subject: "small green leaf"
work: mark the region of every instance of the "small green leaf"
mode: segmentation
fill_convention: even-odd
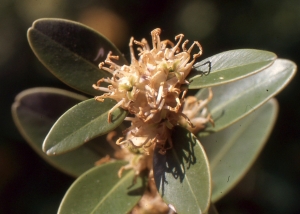
[[[86,97],[63,90],[52,88],[44,88],[34,88],[26,90],[18,94],[12,107],[12,115],[17,128],[30,145],[39,155],[53,166],[70,175],[76,177],[94,166],[94,163],[103,157],[108,154],[113,155],[114,151],[106,141],[104,137],[95,139],[94,142],[90,142],[81,147],[76,150],[70,152],[59,156],[47,156],[42,150],[42,144],[51,127],[59,117],[61,115],[67,110],[79,102],[86,99]]]
[[[127,163],[123,161],[116,161],[96,167],[88,171],[81,176],[74,182],[65,195],[59,207],[58,214],[67,214],[71,213],[76,214],[91,213],[111,213],[126,214],[137,204],[144,192],[146,187],[146,180],[139,177],[135,183],[133,183],[134,175],[134,171],[124,171],[122,178],[118,178],[118,170]]]
[[[208,106],[210,112],[215,123],[214,127],[209,123],[204,132],[200,132],[200,136],[219,131],[225,128],[255,110],[264,103],[283,89],[290,81],[296,73],[296,66],[292,61],[281,59],[277,59],[270,67],[254,75],[248,77],[228,84],[212,87],[213,97]],[[205,99],[208,93],[208,89],[203,89],[196,95],[198,99]]]
[[[118,49],[109,41],[105,37],[88,27],[79,23],[62,19],[39,19],[33,23],[33,26],[28,31],[28,38],[30,46],[40,61],[59,79],[68,85],[78,90],[91,95],[99,95],[100,92],[92,88],[92,85],[96,83],[99,79],[112,76],[111,74],[104,70],[98,69],[98,64],[106,59],[107,54],[111,51],[115,55],[119,55],[119,60],[115,60],[117,64],[127,64],[127,62]]]
[[[165,202],[173,205],[178,213],[203,213],[207,212],[210,203],[211,189],[211,185],[209,165],[204,151],[199,141],[192,133],[181,127],[175,127],[172,134],[173,147],[164,155],[160,154],[157,149],[155,150],[153,164],[154,177],[156,184],[158,190]]]
[[[200,140],[206,152],[210,163],[210,167],[212,175],[213,188],[212,195],[212,201],[215,202],[223,196],[235,186],[242,178],[251,166],[258,156],[264,145],[274,125],[278,111],[278,106],[275,99],[272,99],[252,113],[223,130],[217,133],[205,137],[201,137]]]
[[[120,108],[115,109],[111,115],[111,123],[108,122],[108,112],[116,105],[116,101],[109,99],[105,99],[104,102],[100,102],[93,99],[89,99],[78,104],[73,107],[63,114],[55,123],[46,137],[43,146],[43,150],[49,155],[57,155],[74,149],[96,137],[103,135],[116,128],[121,124],[125,117],[127,113],[126,111]]]
[[[189,89],[196,89],[214,86],[235,81],[239,79],[244,78],[248,76],[256,73],[266,68],[272,64],[277,57],[274,53],[266,51],[250,49],[240,49],[238,50],[233,50],[220,53],[205,59],[195,64],[194,67],[196,71],[191,73],[188,78],[190,84],[188,85]],[[209,71],[209,64],[203,64],[207,62],[211,62],[211,70],[209,75],[201,75],[201,73]]]

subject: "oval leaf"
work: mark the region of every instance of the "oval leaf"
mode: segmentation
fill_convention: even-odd
[[[144,192],[147,185],[146,184],[145,180],[140,178],[136,179],[136,183],[133,184],[134,175],[134,171],[124,171],[122,178],[118,178],[118,170],[127,163],[123,161],[117,161],[98,166],[88,171],[81,176],[74,182],[65,195],[60,205],[58,214],[67,214],[71,213],[76,214],[91,213],[119,213],[117,214],[127,213],[137,204]]]
[[[91,95],[99,95],[100,92],[92,88],[92,85],[102,78],[111,76],[111,74],[104,70],[98,69],[98,64],[106,59],[107,54],[111,51],[114,55],[118,55],[119,59],[115,63],[128,64],[118,49],[103,36],[90,28],[79,23],[62,19],[39,19],[33,23],[33,26],[28,31],[28,38],[30,46],[40,61],[59,79],[68,85],[78,90]]]
[[[15,124],[22,135],[34,150],[44,159],[52,165],[62,171],[72,176],[76,177],[94,166],[94,163],[103,157],[108,154],[112,155],[114,151],[106,141],[105,139],[95,139],[97,142],[97,147],[93,141],[86,144],[78,149],[62,155],[60,156],[51,157],[45,154],[42,150],[42,144],[51,127],[59,117],[67,110],[79,102],[86,99],[86,97],[60,89],[50,88],[42,88],[34,88],[26,90],[18,94],[12,107],[12,114]],[[100,141],[105,141],[101,143],[98,143]]]
[[[210,167],[212,175],[213,188],[212,193],[212,201],[215,202],[223,196],[237,184],[242,178],[251,166],[258,156],[264,145],[275,123],[278,111],[278,106],[275,99],[271,99],[271,100],[255,111],[227,128],[217,133],[205,137],[201,137],[200,140],[206,152],[210,163]]]
[[[296,66],[292,61],[281,59],[277,59],[272,65],[263,71],[256,74],[232,83],[218,86],[212,87],[213,97],[211,101],[208,105],[209,110],[215,123],[214,127],[209,123],[204,132],[200,132],[200,136],[219,131],[225,128],[248,114],[252,112],[272,97],[281,91],[290,81],[296,73]],[[198,99],[204,99],[207,97],[208,89],[203,89],[196,95]]]
[[[43,146],[43,150],[49,155],[57,155],[74,149],[89,141],[95,137],[103,135],[116,128],[122,123],[127,113],[127,112],[120,108],[115,109],[111,116],[111,123],[108,122],[108,112],[116,105],[116,101],[109,99],[105,99],[104,102],[99,102],[94,99],[89,99],[78,104],[73,107],[63,114],[55,123],[46,137]]]
[[[214,86],[234,81],[248,76],[256,73],[266,68],[272,64],[277,57],[274,53],[266,51],[251,49],[240,49],[238,50],[233,50],[220,53],[205,59],[197,63],[193,66],[195,71],[190,74],[188,80],[191,83],[188,85],[189,89],[196,89]],[[211,70],[208,76],[201,73],[209,72],[209,63],[206,62],[211,62]]]
[[[153,166],[155,182],[158,190],[165,202],[173,205],[178,213],[203,213],[207,212],[210,202],[211,189],[210,172],[207,158],[206,157],[205,152],[197,138],[192,133],[181,127],[175,127],[172,134],[173,147],[164,155],[160,154],[157,149],[155,150]]]

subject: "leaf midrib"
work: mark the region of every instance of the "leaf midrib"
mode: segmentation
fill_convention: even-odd
[[[225,145],[226,146],[222,147],[220,151],[215,155],[214,160],[211,161],[210,166],[211,172],[213,172],[219,161],[220,160],[224,157],[228,150],[233,147],[236,143],[236,141],[243,133],[249,126],[257,117],[257,115],[254,117],[248,118],[246,122],[245,122],[241,128],[236,131]]]
[[[107,112],[109,111],[107,111],[98,116],[94,119],[91,120],[80,128],[78,129],[75,130],[77,131],[72,132],[60,140],[59,141],[58,143],[53,146],[52,146],[48,149],[46,149],[47,151],[52,149],[56,149],[54,148],[59,147],[60,144],[62,144],[70,138],[73,137],[79,133],[87,127],[93,124],[96,120],[100,120],[99,119],[104,117],[105,115],[107,118]],[[51,137],[47,135],[45,141],[46,142],[47,140],[53,140],[48,138]],[[98,134],[99,135],[97,136],[102,135],[106,133],[102,133]],[[54,124],[53,126],[54,128],[56,124]],[[53,130],[51,129],[49,133]],[[58,120],[57,122],[59,122]]]
[[[292,71],[291,67],[286,67],[288,68],[284,69],[285,72],[284,71],[285,74],[282,73],[284,72],[278,72],[270,76],[269,77],[268,79],[264,79],[264,80],[257,83],[250,88],[247,88],[250,90],[243,90],[243,92],[237,94],[230,99],[227,100],[227,102],[224,102],[220,105],[215,105],[218,106],[210,110],[212,115],[217,112],[224,108],[224,106],[228,106],[228,103],[233,103],[233,101],[238,99],[246,94],[248,94],[257,89],[255,88],[258,88],[253,86],[263,85],[267,82],[270,82],[270,79],[278,75],[287,75],[286,74],[286,73]],[[268,99],[268,97],[272,97],[278,92],[276,89],[275,91],[269,94],[269,96],[267,96],[265,100],[267,101]],[[288,80],[286,80],[283,84],[283,86],[285,85]],[[259,106],[263,103],[259,103],[255,105],[257,106],[258,104]],[[282,87],[282,86],[280,87],[281,89]]]

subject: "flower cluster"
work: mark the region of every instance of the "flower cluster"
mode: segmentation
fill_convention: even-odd
[[[148,148],[154,145],[159,148],[160,154],[165,154],[167,149],[172,148],[171,131],[174,126],[179,125],[185,126],[192,131],[202,129],[207,122],[213,122],[206,110],[205,107],[212,97],[211,90],[209,96],[206,100],[199,101],[194,97],[185,98],[187,90],[185,86],[188,84],[186,77],[190,72],[195,61],[202,53],[202,46],[196,41],[187,49],[188,40],[182,42],[184,35],[180,34],[175,37],[177,44],[175,45],[169,40],[160,41],[160,36],[161,30],[158,28],[151,32],[153,49],[150,49],[149,45],[145,39],[136,42],[132,37],[129,44],[131,57],[131,64],[120,66],[113,61],[119,58],[109,53],[105,61],[99,64],[100,68],[107,71],[112,74],[112,78],[101,78],[93,87],[98,90],[105,92],[103,95],[95,97],[96,100],[102,101],[106,98],[116,99],[117,103],[109,112],[108,121],[111,122],[111,114],[116,108],[120,107],[128,111],[133,116],[124,118],[131,122],[131,126],[124,131],[125,139],[120,137],[117,141],[117,145],[129,145],[135,148],[141,148],[148,154]],[[139,58],[137,61],[133,48],[133,44],[138,45]],[[198,53],[194,54],[191,60],[191,52],[195,45],[199,49]],[[107,88],[100,85],[104,82],[110,84]],[[182,50],[180,53],[180,44]],[[110,67],[104,67],[105,64]]]

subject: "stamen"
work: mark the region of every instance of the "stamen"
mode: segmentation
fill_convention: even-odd
[[[151,30],[152,41],[153,49],[155,49],[159,51],[160,49],[160,41],[159,36],[161,32],[161,29],[159,28],[154,29],[152,32]]]
[[[194,60],[195,59],[201,56],[202,54],[202,47],[199,42],[195,41],[194,42],[191,46],[188,51],[188,53],[191,53],[191,51],[195,44],[198,46],[199,50],[199,52],[198,53],[193,55]]]
[[[173,107],[172,109],[172,106],[170,110],[176,112],[177,114],[181,106],[181,104],[180,100],[177,96],[175,99],[177,104],[174,109]]]
[[[197,105],[195,105],[191,112],[192,113],[188,116],[191,118],[195,117],[197,113],[207,105],[210,100],[211,100],[213,96],[212,89],[210,88],[208,88],[209,94],[207,99],[203,100]]]
[[[111,59],[112,59],[118,60],[119,58],[119,56],[112,55],[112,52],[110,51],[107,56],[106,60],[105,61],[106,64],[110,65],[110,69],[120,69],[120,66],[114,63]],[[101,62],[99,65],[100,67]],[[103,66],[102,64],[101,67]],[[102,69],[104,69],[103,67]]]
[[[108,79],[103,78],[98,81],[97,82],[97,86],[100,86],[101,82],[112,83],[112,81]]]
[[[161,111],[164,105],[165,101],[165,99],[162,99],[162,100],[158,108],[159,111]]]
[[[189,40],[185,40],[182,45],[182,47],[183,51],[188,52],[186,48],[186,44],[190,41]]]
[[[117,145],[122,145],[126,143],[125,141],[121,141],[125,138],[124,137],[120,137],[116,142]]]
[[[154,117],[154,114],[152,113],[143,121],[146,122],[147,122]]]
[[[157,106],[161,100],[163,90],[164,82],[161,82],[160,85],[157,97],[156,104]]]
[[[102,62],[99,64],[99,68],[103,70],[110,72],[108,73],[112,73],[115,71],[111,69],[106,67],[102,67],[104,66],[104,62]]]
[[[181,99],[184,99],[185,95],[186,96],[188,89],[185,89],[183,92]]]
[[[190,119],[183,113],[178,113],[183,117],[184,117],[190,126],[190,127],[194,128],[195,127],[192,123]]]
[[[177,43],[172,49],[171,53],[174,55],[176,50],[177,50],[184,36],[183,34],[180,34],[176,36],[175,39],[175,40],[179,40]]]
[[[93,98],[98,101],[103,102],[105,100],[101,97],[103,96],[100,96]]]
[[[132,41],[137,45],[140,45],[143,49],[145,44],[142,42],[140,42],[136,40]]]
[[[114,91],[112,91],[107,88],[103,87],[99,87],[94,84],[93,83],[92,87],[97,90],[99,90],[105,92],[111,93]]]
[[[137,48],[137,49],[140,53],[137,55],[139,56],[143,55],[143,51],[144,52],[142,48],[140,47]]]
[[[125,117],[124,121],[125,120],[128,121],[132,121],[136,119],[133,117]]]
[[[95,166],[97,166],[101,165],[110,161],[110,157],[111,156],[107,155],[106,156],[95,162]]]
[[[130,65],[120,66],[113,62],[119,58],[111,53],[110,51],[105,61],[99,64],[99,68],[111,73],[112,77],[99,79],[97,84],[92,85],[94,89],[106,92],[102,95],[94,98],[103,102],[107,97],[116,100],[116,105],[108,111],[108,121],[110,124],[113,111],[120,107],[128,111],[133,116],[127,117],[123,120],[131,122],[131,126],[123,131],[126,138],[119,138],[116,143],[117,145],[130,146],[130,151],[140,152],[151,155],[152,145],[156,145],[160,153],[165,154],[167,150],[173,147],[173,143],[170,137],[170,131],[175,125],[182,124],[194,128],[192,121],[196,123],[196,129],[203,128],[207,122],[213,122],[205,107],[212,97],[212,92],[210,88],[208,98],[199,102],[191,100],[185,97],[187,93],[187,87],[182,86],[189,83],[185,78],[189,73],[195,60],[202,54],[202,46],[196,41],[187,49],[188,40],[183,41],[184,34],[180,34],[175,37],[176,42],[175,46],[170,40],[160,40],[161,29],[158,28],[151,31],[152,43],[153,47],[151,50],[145,38],[137,42],[132,36],[129,43],[131,61]],[[121,176],[123,169],[134,168],[136,176],[142,169],[139,164],[131,162],[119,170],[119,176]],[[193,55],[193,59],[189,63],[192,50],[196,45],[199,49],[199,53]],[[133,45],[137,45],[139,60],[136,59]],[[100,86],[103,82],[108,83],[107,87]]]
[[[134,37],[131,37],[129,45],[130,49],[131,63],[135,63],[137,61],[134,54],[133,45]]]
[[[162,47],[162,49],[164,49],[168,46],[166,45],[171,45],[169,46],[174,47],[174,43],[169,40],[163,40],[165,41],[161,41]]]
[[[150,51],[150,48],[148,43],[147,40],[143,38],[143,39],[140,41],[144,44],[143,49],[146,50]]]
[[[111,123],[111,115],[114,110],[119,107],[124,103],[124,98],[116,104],[113,108],[109,110],[108,115],[108,122]]]

